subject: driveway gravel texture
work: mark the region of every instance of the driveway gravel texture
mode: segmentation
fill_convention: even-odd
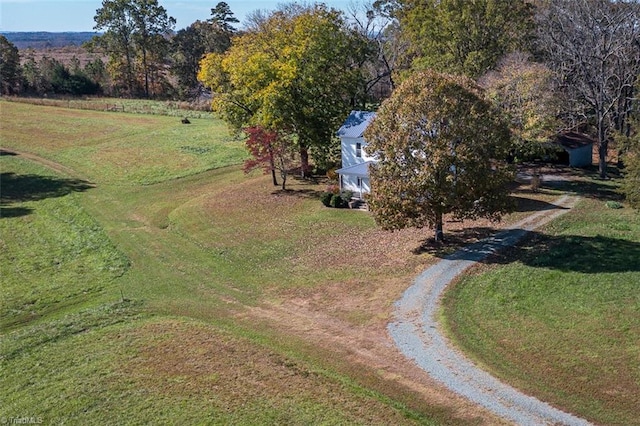
[[[462,249],[446,257],[422,273],[395,304],[394,319],[388,326],[388,331],[395,344],[406,357],[415,361],[417,365],[448,388],[504,418],[520,425],[591,425],[587,421],[557,409],[506,384],[477,367],[448,342],[441,332],[437,319],[440,296],[453,279],[468,268],[492,254],[515,244],[529,232],[547,223],[570,210],[576,204],[577,196],[565,195],[554,201],[555,208],[538,212],[494,235]]]

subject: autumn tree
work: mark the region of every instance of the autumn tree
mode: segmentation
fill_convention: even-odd
[[[510,132],[491,103],[484,99],[480,88],[469,79],[428,71],[416,73],[402,83],[389,99],[384,102],[364,136],[369,141],[368,152],[377,154],[379,162],[370,168],[372,189],[368,202],[376,222],[386,229],[432,226],[435,230],[435,241],[441,241],[443,237],[443,216],[449,212],[459,219],[485,217],[496,220],[509,209],[507,184],[512,180],[513,174],[505,159],[510,146]]]
[[[640,1],[586,0],[550,0],[546,6],[540,8],[538,16],[539,37],[538,46],[546,62],[559,76],[559,85],[569,100],[568,104],[576,120],[593,126],[598,145],[600,178],[605,178],[607,173],[607,158],[609,141],[622,120],[630,111],[634,83],[640,73]]]
[[[550,69],[541,63],[532,62],[527,54],[517,52],[506,56],[499,64],[497,69],[488,73],[479,80],[479,84],[485,89],[487,98],[495,104],[504,114],[514,138],[518,156],[536,155],[542,151],[543,143],[548,141],[557,134],[562,126],[559,119],[562,99],[556,92],[554,76]]]
[[[245,161],[243,170],[247,173],[258,168],[263,168],[265,174],[271,174],[274,187],[278,185],[276,173],[280,173],[282,191],[286,190],[286,183],[289,172],[293,166],[295,155],[294,146],[288,141],[286,136],[280,134],[276,131],[268,130],[258,126],[244,128],[244,133],[247,135],[246,146],[252,158]]]
[[[616,141],[620,146],[620,150],[624,165],[623,170],[623,178],[621,190],[629,204],[636,209],[640,211],[640,100],[636,98],[632,100],[632,109],[627,119],[627,127],[624,132],[621,132],[616,135]],[[637,81],[635,89],[640,89],[640,81]]]
[[[17,47],[2,35],[0,35],[0,93],[4,95],[11,95],[17,93],[21,90],[22,72],[19,53]]]
[[[258,126],[290,136],[290,140],[297,144],[303,174],[309,171],[309,151],[318,163],[324,163],[332,142],[333,134],[354,103],[354,98],[361,86],[362,74],[358,66],[366,50],[361,36],[347,27],[341,13],[321,5],[306,7],[291,5],[258,20],[244,34],[235,38],[230,49],[223,54],[208,54],[202,62],[198,78],[213,91],[212,109],[235,129]]]
[[[624,177],[621,190],[629,204],[640,211],[640,132],[638,132],[628,138],[626,148],[623,155],[625,167],[623,171],[623,175]]]
[[[94,30],[104,30],[104,34],[95,37],[90,47],[99,46],[109,55],[109,70],[114,82],[119,82],[129,95],[135,95],[140,89],[147,98],[152,94],[150,85],[159,79],[161,69],[166,57],[168,45],[167,37],[175,25],[175,19],[167,15],[166,9],[158,4],[157,0],[103,0],[101,9],[96,10]],[[137,74],[141,75],[140,82]]]
[[[534,30],[533,21],[533,7],[525,0],[398,0],[399,6],[395,6],[403,30],[411,41],[411,48],[415,56],[414,65],[417,69],[429,68],[444,72],[467,75],[473,78],[477,78],[493,68],[504,55],[515,50],[526,50]]]

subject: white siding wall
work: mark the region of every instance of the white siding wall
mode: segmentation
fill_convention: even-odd
[[[353,191],[353,197],[362,198],[361,194],[362,195],[366,194],[370,192],[370,187],[369,178],[360,178],[360,186],[358,186],[358,178],[354,176],[348,175],[342,175],[342,190],[349,191]]]
[[[373,158],[365,153],[364,148],[367,145],[363,138],[341,138],[342,164],[343,168],[352,166],[364,162],[373,160]],[[360,143],[362,147],[361,156],[359,159],[356,152],[357,143]]]

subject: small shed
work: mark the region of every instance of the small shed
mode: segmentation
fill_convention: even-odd
[[[570,132],[559,135],[556,139],[556,143],[561,146],[565,153],[563,162],[568,164],[572,167],[584,167],[592,165],[593,150],[594,140],[584,134],[576,132]]]

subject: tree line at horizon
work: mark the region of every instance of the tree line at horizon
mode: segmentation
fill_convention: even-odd
[[[462,76],[469,80],[460,86],[490,103],[509,131],[510,157],[524,159],[560,131],[571,129],[592,135],[598,147],[600,177],[606,178],[609,142],[617,138],[629,164],[627,176],[634,176],[633,167],[638,163],[637,100],[637,79],[640,72],[640,3],[636,0],[382,0],[354,6],[345,12],[332,9],[323,4],[286,4],[273,11],[254,11],[240,31],[234,26],[238,21],[224,1],[211,8],[211,17],[174,32],[175,21],[156,0],[105,0],[95,14],[95,30],[104,31],[84,47],[106,57],[81,67],[46,62],[20,64],[19,52],[1,37],[3,95],[42,90],[33,76],[39,72],[40,84],[47,74],[52,89],[74,94],[91,89],[114,96],[161,98],[193,98],[205,92],[211,93],[213,110],[237,132],[251,128],[258,141],[270,141],[261,152],[276,153],[282,157],[262,156],[268,170],[295,156],[304,175],[314,166],[325,171],[336,164],[340,146],[332,135],[351,109],[374,109],[394,96],[400,86],[410,80],[417,99],[427,99],[411,77],[425,71],[438,73],[440,77],[426,79],[446,85]],[[637,177],[628,186],[628,199],[637,204]],[[447,128],[430,122],[423,134]],[[460,116],[446,119],[463,126]]]

